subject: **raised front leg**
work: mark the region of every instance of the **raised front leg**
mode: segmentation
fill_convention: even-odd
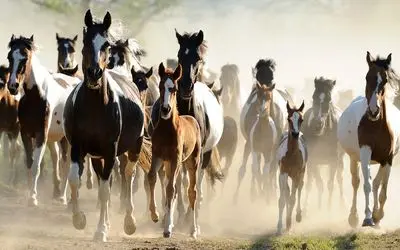
[[[360,149],[360,158],[362,171],[364,182],[365,207],[365,217],[362,226],[374,226],[374,224],[372,218],[372,211],[370,201],[370,195],[372,187],[371,178],[370,166],[369,164],[371,159],[372,151],[370,147],[368,146],[362,146]]]
[[[384,216],[384,206],[387,199],[387,189],[388,181],[390,176],[391,168],[392,166],[389,164],[387,164],[380,169],[382,169],[381,178],[381,190],[379,194],[379,209],[375,210],[375,208],[374,207],[373,217],[374,223],[379,226],[380,221]],[[374,196],[374,204],[375,202],[375,194]]]
[[[86,224],[86,217],[83,211],[80,210],[78,196],[78,192],[80,180],[83,172],[84,167],[83,164],[83,160],[84,154],[80,151],[79,147],[72,144],[71,151],[71,166],[69,170],[68,180],[70,185],[71,193],[71,199],[73,218],[73,224],[76,229],[81,230],[85,228]]]
[[[246,170],[246,169],[248,158],[250,154],[250,142],[248,141],[247,140],[244,147],[242,164],[241,166],[238,173],[238,182],[236,190],[234,195],[234,199],[233,200],[234,204],[237,204],[238,195],[242,181],[244,177]]]
[[[353,196],[352,200],[352,204],[350,214],[348,220],[350,226],[354,228],[358,225],[359,221],[357,209],[357,192],[359,187],[360,181],[358,163],[358,161],[351,157],[350,158],[350,167],[352,178]]]

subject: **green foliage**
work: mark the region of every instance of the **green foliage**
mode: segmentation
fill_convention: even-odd
[[[71,6],[70,5],[67,1],[63,0],[33,0],[33,2],[42,7],[49,10],[61,13],[65,13],[70,11],[71,10]]]

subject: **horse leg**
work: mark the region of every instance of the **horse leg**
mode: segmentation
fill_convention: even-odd
[[[17,170],[15,165],[18,152],[17,143],[17,139],[18,133],[16,136],[14,135],[9,134],[7,139],[9,139],[10,145],[9,150],[8,163],[9,161],[10,170],[9,185],[13,185],[15,187],[17,183],[16,180]],[[7,137],[6,133],[3,137]]]
[[[92,164],[94,169],[96,173],[100,178],[99,185],[99,198],[101,206],[100,207],[100,216],[98,224],[97,229],[94,235],[94,240],[99,241],[106,242],[107,238],[109,225],[106,224],[109,222],[108,214],[110,193],[111,193],[111,184],[110,177],[114,167],[116,159],[115,152],[115,147],[114,145],[110,148],[114,149],[109,152],[108,156],[104,157],[104,168],[101,159],[92,159]]]
[[[119,163],[119,165],[121,178],[120,187],[120,205],[119,212],[122,214],[126,208],[127,190],[127,185],[130,185],[130,183],[127,183],[126,175],[125,174],[125,170],[127,166],[128,162],[128,156],[127,154],[123,154],[119,156],[120,165]]]
[[[177,199],[178,220],[178,225],[182,227],[185,221],[185,209],[183,199],[182,185],[183,171],[179,171],[179,173],[177,173],[176,181],[176,185]],[[184,168],[180,169],[183,170]],[[188,189],[183,189],[186,190]]]
[[[252,173],[251,186],[250,193],[251,201],[254,202],[256,198],[257,195],[260,194],[261,190],[261,179],[260,166],[261,154],[257,152],[252,152]]]
[[[164,163],[161,163],[161,167],[159,169],[157,173],[158,173],[158,177],[160,180],[161,189],[161,193],[162,197],[161,198],[161,204],[166,204],[166,178],[165,171],[162,164]],[[163,228],[165,223],[165,214],[162,218],[162,223],[160,223],[161,228]],[[150,207],[151,198],[149,201],[149,205]]]
[[[61,200],[61,196],[60,183],[61,183],[59,169],[59,163],[60,151],[59,146],[57,142],[48,142],[47,145],[50,152],[51,157],[53,166],[53,199],[59,201]]]
[[[328,201],[328,209],[332,210],[332,199],[334,184],[335,177],[337,170],[336,166],[334,165],[330,164],[328,165],[330,174],[329,175],[329,179],[327,187],[328,189],[329,194]]]
[[[234,195],[234,199],[233,200],[234,204],[237,204],[238,194],[240,187],[246,171],[246,167],[248,158],[250,154],[250,144],[249,140],[247,140],[244,147],[243,157],[242,164],[239,170],[238,175],[238,184]]]
[[[291,192],[289,197],[288,195],[288,200],[286,213],[286,230],[289,232],[291,230],[292,222],[292,214],[296,200],[296,193],[298,189],[299,183],[299,176],[295,177],[297,178],[292,179],[292,187]]]
[[[282,229],[283,223],[282,224],[283,217],[283,211],[285,206],[288,201],[287,200],[287,193],[289,192],[288,179],[288,174],[286,173],[280,173],[279,178],[279,187],[280,191],[279,204],[278,206],[279,210],[278,222],[277,229],[277,234],[280,235],[282,234]]]
[[[362,226],[374,226],[374,224],[372,218],[372,212],[370,206],[370,195],[372,187],[370,178],[371,176],[370,170],[370,166],[369,164],[371,159],[372,151],[370,147],[365,145],[360,148],[360,158],[364,183],[365,206],[365,217]]]
[[[87,173],[86,171],[87,177],[86,186],[89,190],[93,188],[93,176],[92,165],[90,160],[89,157],[86,157],[87,167]]]
[[[196,177],[197,169],[201,167],[200,166],[197,162],[196,164],[196,159],[191,158],[193,159],[188,159],[190,160],[185,167],[188,171],[189,179],[189,186],[187,190],[187,195],[189,199],[189,205],[188,210],[186,216],[186,218],[190,219],[191,223],[191,235],[193,238],[197,238],[197,233],[198,223],[196,213],[197,215],[196,196],[197,195],[196,188]]]
[[[186,169],[184,168],[182,168],[181,171],[182,177],[181,175],[182,181],[180,182],[182,182],[184,190],[187,190],[189,186],[188,178],[188,174]],[[188,197],[185,195],[183,195],[183,200],[187,203],[189,202]],[[179,200],[178,203],[179,205]],[[179,196],[179,193],[178,194]]]
[[[263,153],[264,160],[264,164],[262,178],[262,190],[264,195],[268,196],[269,193],[271,193],[271,186],[269,182],[270,179],[269,176],[271,169],[271,157],[272,157],[271,153]],[[268,203],[268,198],[267,201]]]
[[[66,138],[64,137],[60,142],[59,144],[61,148],[61,200],[60,200],[62,204],[66,205],[67,203],[66,193],[67,193],[68,178],[68,174],[70,162],[70,157],[69,159],[68,155],[70,152],[70,146]]]
[[[342,207],[345,207],[345,201],[343,189],[343,176],[344,170],[343,155],[340,151],[337,160],[337,175],[336,173],[337,180],[339,187],[340,196],[341,204]],[[340,148],[339,150],[341,150]]]
[[[84,169],[83,160],[84,155],[79,149],[79,147],[77,147],[72,144],[71,147],[71,166],[69,170],[68,180],[70,185],[71,193],[71,200],[73,217],[73,224],[76,229],[81,230],[85,228],[86,224],[86,217],[83,211],[80,210],[79,206],[78,193],[78,189],[81,177]]]
[[[380,221],[383,217],[384,216],[384,212],[383,208],[387,198],[387,187],[390,174],[391,170],[391,165],[387,164],[385,166],[381,166],[379,170],[380,172],[382,168],[381,179],[381,190],[379,194],[379,210],[375,208],[375,200],[377,200],[377,193],[375,196],[375,189],[374,192],[374,203],[373,218],[375,225],[379,225]],[[379,190],[376,190],[376,194],[377,192]],[[374,179],[374,183],[375,185],[375,181]]]
[[[357,192],[359,187],[360,181],[358,162],[357,160],[350,157],[350,167],[352,178],[353,196],[351,210],[348,219],[348,221],[351,227],[355,228],[358,224],[359,222],[357,210]]]
[[[28,189],[32,192],[33,186],[33,176],[32,172],[33,156],[33,145],[32,140],[21,128],[21,137],[23,142],[26,158],[26,164],[28,171]],[[32,195],[28,203],[29,205],[33,206],[37,206],[36,193],[36,189],[35,192],[30,194]]]
[[[149,210],[151,214],[151,219],[156,223],[159,219],[159,215],[157,211],[156,203],[155,198],[155,185],[157,181],[157,174],[159,171],[163,163],[161,159],[157,157],[153,152],[152,155],[151,168],[148,174],[148,178],[150,193],[150,199]],[[162,182],[165,180],[161,180]],[[165,204],[167,203],[162,203]]]
[[[165,205],[165,216],[166,218],[164,226],[164,232],[163,234],[164,238],[170,238],[172,234],[172,230],[174,226],[174,212],[176,200],[176,180],[180,170],[178,164],[178,160],[176,158],[168,162],[163,163],[170,166],[166,168],[166,174],[168,181],[168,183],[166,189],[166,195],[167,201]]]
[[[270,195],[270,200],[274,202],[277,198],[277,188],[278,190],[277,183],[277,177],[278,163],[275,154],[272,154],[272,159],[270,167],[269,180],[270,185],[269,187],[270,191],[268,192]]]
[[[121,175],[119,171],[119,167],[120,163],[119,158],[118,160],[119,157],[116,158],[116,163],[114,164],[113,171],[113,184],[115,184],[113,189],[115,194],[117,195],[119,194],[121,190],[120,191],[121,183]],[[110,208],[111,206],[111,202],[110,202],[109,206],[110,204]]]
[[[299,179],[298,188],[298,198],[297,205],[296,220],[298,223],[302,221],[302,217],[301,202],[301,195],[304,184],[304,172],[300,175]]]
[[[195,197],[198,197],[196,201],[196,211],[195,216],[196,214],[196,220],[198,220],[200,208],[201,207],[202,195],[202,185],[204,177],[204,168],[202,167],[199,167],[197,170],[197,182],[196,186],[197,192],[197,196]],[[202,164],[204,164],[203,160],[204,158],[204,154],[201,154],[200,157],[200,166],[202,166]],[[197,225],[197,234],[200,235],[200,227],[201,226]]]
[[[318,208],[321,209],[322,205],[323,190],[324,186],[321,174],[320,167],[319,165],[314,165],[314,167],[315,167],[313,172],[314,174],[314,178],[315,178],[318,191]]]

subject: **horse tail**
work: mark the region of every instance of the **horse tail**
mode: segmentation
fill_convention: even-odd
[[[216,182],[216,180],[222,181],[224,178],[224,174],[223,174],[221,165],[219,152],[216,146],[212,150],[211,154],[211,158],[209,164],[210,165],[206,168],[206,172],[208,176],[210,179],[211,186],[214,186]]]
[[[141,149],[139,156],[138,163],[141,168],[147,173],[149,172],[151,167],[152,151],[152,146],[151,141],[149,138],[145,137],[143,137],[143,141]]]

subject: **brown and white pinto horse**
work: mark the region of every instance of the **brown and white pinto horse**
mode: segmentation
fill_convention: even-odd
[[[33,35],[29,38],[23,37],[15,38],[13,34],[8,45],[10,49],[8,56],[10,77],[8,83],[8,89],[12,95],[18,95],[22,90],[24,94],[21,98],[18,109],[18,117],[21,127],[21,137],[24,145],[26,156],[26,162],[28,170],[28,184],[30,192],[29,204],[35,206],[38,204],[37,197],[37,183],[40,172],[40,165],[42,161],[45,150],[46,142],[50,151],[53,164],[53,183],[54,187],[53,194],[54,198],[66,205],[66,187],[67,183],[66,174],[63,174],[62,185],[60,189],[59,165],[60,155],[58,144],[64,136],[64,132],[62,126],[62,117],[65,101],[74,86],[81,80],[71,77],[61,74],[51,74],[40,62],[35,52],[36,48],[34,42]],[[66,173],[68,169],[67,159],[63,159],[61,163],[63,172]],[[68,147],[68,143],[62,143],[63,147]]]
[[[383,209],[387,198],[387,187],[394,156],[398,153],[400,144],[400,112],[386,96],[389,90],[387,84],[396,90],[400,82],[399,78],[391,67],[391,54],[386,58],[379,58],[375,59],[367,52],[366,60],[368,65],[368,71],[366,75],[365,97],[360,96],[353,100],[353,101],[342,114],[339,120],[338,127],[338,138],[340,143],[346,152],[350,157],[353,191],[353,199],[350,214],[348,219],[351,226],[356,227],[358,223],[357,206],[357,193],[360,181],[358,166],[358,161],[361,161],[361,165],[364,182],[365,208],[365,217],[361,226],[373,226],[379,224],[384,215]],[[372,183],[371,178],[370,164],[379,164],[380,166],[377,174]],[[374,202],[373,209],[371,209],[370,198],[371,190],[373,193],[373,198]],[[378,205],[378,191],[380,187],[379,200],[379,208]]]
[[[296,192],[298,196],[297,201],[297,208],[296,221],[300,223],[302,219],[301,210],[301,194],[304,183],[304,178],[308,155],[307,154],[307,147],[303,136],[300,131],[303,118],[304,100],[300,108],[291,108],[288,101],[287,106],[289,130],[282,135],[278,148],[277,154],[277,158],[279,166],[279,187],[280,191],[279,204],[279,216],[277,228],[277,233],[282,234],[282,220],[284,207],[286,206],[286,231],[291,230],[292,216],[292,212],[296,202]],[[288,183],[288,177],[292,178],[292,190],[290,190]]]
[[[187,217],[191,222],[191,236],[197,238],[197,212],[198,208],[197,204],[196,189],[197,172],[201,165],[201,135],[200,128],[196,119],[192,116],[187,115],[179,116],[177,108],[177,97],[178,81],[182,75],[182,68],[180,63],[173,73],[171,69],[165,69],[163,63],[161,63],[158,72],[161,79],[159,86],[161,97],[159,119],[152,135],[152,165],[148,177],[149,181],[151,198],[150,209],[152,219],[155,223],[159,220],[159,216],[156,210],[155,195],[155,191],[156,175],[160,168],[164,166],[168,183],[166,189],[166,197],[164,227],[164,237],[171,237],[174,218],[174,209],[176,201],[176,180],[180,174],[181,168],[185,168],[188,172],[189,176],[189,188],[187,192],[189,200],[189,207]]]
[[[117,156],[126,155],[131,164],[127,165],[127,161],[119,164],[126,181],[125,189],[126,193],[126,213],[124,221],[124,232],[130,235],[136,231],[136,223],[133,215],[132,184],[135,177],[136,167],[142,149],[147,150],[143,145],[144,122],[144,111],[140,99],[138,90],[128,75],[121,75],[115,80],[119,73],[115,72],[111,75],[107,65],[110,44],[114,42],[111,26],[111,16],[108,11],[104,17],[103,21],[94,21],[89,9],[84,16],[85,23],[82,54],[83,58],[82,68],[84,73],[84,81],[78,85],[67,99],[64,112],[64,129],[68,140],[71,145],[71,166],[69,174],[72,201],[73,223],[76,229],[84,229],[86,225],[86,216],[79,206],[78,197],[78,186],[83,170],[83,158],[89,153],[96,175],[100,178],[99,195],[101,204],[99,221],[94,240],[106,241],[109,228],[109,204],[111,188],[111,175],[113,168],[118,163]],[[147,165],[141,165],[142,168],[150,167]]]
[[[20,130],[20,126],[18,118],[18,109],[19,97],[11,95],[7,87],[7,83],[9,78],[9,74],[8,67],[2,64],[0,67],[0,129],[0,133],[5,134],[3,135],[8,137],[4,139],[11,144],[8,146],[8,154],[5,156],[7,160],[10,170],[10,176],[8,179],[9,184],[16,186],[16,174],[17,172],[15,164],[18,157],[20,153],[20,145],[17,140]]]

